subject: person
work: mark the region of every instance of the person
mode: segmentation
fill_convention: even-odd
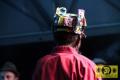
[[[95,64],[89,59],[81,54],[79,54],[79,49],[81,44],[81,40],[84,36],[85,38],[85,32],[86,20],[84,14],[85,11],[83,9],[79,9],[78,11],[78,15],[76,14],[67,13],[67,9],[63,7],[59,7],[56,9],[56,13],[54,17],[54,22],[53,31],[54,37],[56,41],[57,45],[52,51],[51,53],[45,56],[39,60],[38,61],[35,70],[33,74],[33,80],[100,80],[102,79],[97,79],[95,75]]]
[[[19,74],[17,70],[15,65],[11,62],[6,62],[0,70],[0,80],[19,80]]]
[[[104,59],[100,58],[96,58],[96,56],[93,60],[94,63],[98,65],[106,65],[107,63]]]

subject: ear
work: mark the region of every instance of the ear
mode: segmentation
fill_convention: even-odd
[[[80,38],[81,40],[83,37],[86,38],[86,34],[83,32],[85,31],[81,31]]]
[[[81,45],[81,41],[80,34],[77,39],[74,43],[74,45],[73,45],[76,50],[79,51],[80,45]]]

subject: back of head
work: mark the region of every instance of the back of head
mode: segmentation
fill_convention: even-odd
[[[54,37],[58,45],[69,45],[76,41],[79,37],[79,35],[73,33],[63,32],[55,32],[54,35]]]

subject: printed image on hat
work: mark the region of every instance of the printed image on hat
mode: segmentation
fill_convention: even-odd
[[[56,10],[56,12],[54,16],[54,32],[64,31],[67,32],[72,32],[76,34],[81,34],[81,32],[83,32],[85,28],[85,26],[87,26],[86,20],[84,14],[85,14],[85,10],[81,9],[78,9],[78,14],[75,14],[67,13],[67,9],[64,7],[58,7]]]

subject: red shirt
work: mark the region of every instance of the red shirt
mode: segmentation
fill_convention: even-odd
[[[80,54],[78,54],[78,52],[73,48],[69,46],[60,46],[56,47],[52,54],[50,54],[44,57],[38,61],[33,77],[33,80],[97,80],[97,78],[95,76],[95,65],[92,61]]]

